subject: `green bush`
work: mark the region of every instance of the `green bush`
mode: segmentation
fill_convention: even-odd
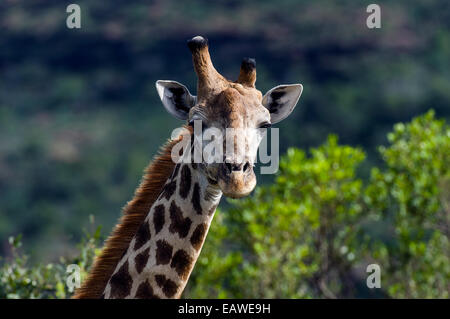
[[[10,260],[0,260],[4,262],[0,266],[0,298],[19,299],[27,298],[31,299],[40,298],[67,298],[71,296],[74,291],[70,291],[66,283],[67,275],[66,271],[68,265],[75,264],[79,266],[81,271],[80,275],[82,280],[86,277],[91,266],[95,255],[99,253],[100,237],[100,232],[101,228],[97,227],[94,231],[89,232],[85,230],[83,239],[77,246],[79,254],[72,258],[68,259],[61,257],[59,263],[51,263],[44,265],[40,264],[36,265],[29,265],[28,258],[20,249],[22,245],[20,235],[16,237],[10,237],[9,240],[12,255]],[[93,217],[91,220],[93,224]]]
[[[430,112],[413,120],[410,124],[397,124],[388,136],[391,146],[379,148],[387,167],[383,169],[373,168],[371,182],[366,191],[366,199],[377,219],[384,223],[387,230],[387,238],[383,241],[378,241],[372,249],[374,258],[384,264],[385,282],[388,286],[389,295],[402,298],[448,298],[450,294],[450,140],[450,129],[444,121],[434,120],[434,112]]]

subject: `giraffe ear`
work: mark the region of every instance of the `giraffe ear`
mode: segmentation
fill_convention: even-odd
[[[271,117],[271,123],[273,124],[279,122],[287,117],[294,109],[301,95],[303,88],[302,84],[291,84],[289,85],[280,85],[273,88],[267,92],[264,96],[262,100],[262,104],[269,110]]]
[[[156,88],[160,98],[164,106],[168,112],[174,116],[179,119],[186,120],[188,117],[190,108],[195,105],[197,100],[196,96],[191,95],[188,89],[183,85],[176,81],[160,80],[156,81]]]

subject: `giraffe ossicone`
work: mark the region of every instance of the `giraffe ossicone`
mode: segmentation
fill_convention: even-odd
[[[192,95],[185,86],[175,81],[156,81],[156,88],[163,104],[169,113],[186,122],[185,131],[191,142],[189,148],[176,148],[182,137],[168,142],[161,152],[148,167],[134,197],[125,207],[121,219],[106,242],[105,247],[97,258],[88,277],[76,293],[75,298],[179,298],[182,293],[200,253],[217,207],[222,195],[237,198],[249,195],[256,185],[256,177],[253,170],[258,146],[263,136],[261,128],[265,128],[284,119],[292,112],[300,97],[303,88],[301,84],[280,85],[270,90],[264,95],[255,88],[256,76],[256,61],[246,57],[242,62],[237,81],[228,81],[213,67],[208,49],[208,42],[204,37],[196,36],[187,42],[192,54],[194,68],[198,78],[197,96]],[[224,151],[216,155],[216,161],[201,160],[197,162],[191,160],[193,153],[208,147],[194,135],[194,123],[199,120],[205,129],[213,128],[224,137],[219,141]],[[240,134],[225,135],[227,129],[243,130]],[[176,162],[172,159],[174,151],[183,161]],[[255,134],[250,138],[246,135],[251,131]]]

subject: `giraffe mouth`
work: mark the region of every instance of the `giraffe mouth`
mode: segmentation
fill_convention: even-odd
[[[229,171],[226,167],[228,165],[223,165],[221,170],[219,170],[217,181],[218,185],[222,191],[225,196],[233,198],[239,198],[247,196],[251,193],[256,185],[256,177],[252,168],[251,167],[244,171],[242,170],[233,170]]]

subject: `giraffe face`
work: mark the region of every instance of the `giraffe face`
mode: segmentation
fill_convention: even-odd
[[[188,45],[192,52],[194,65],[198,78],[198,96],[193,96],[185,86],[175,81],[157,81],[156,86],[159,95],[167,111],[179,119],[186,120],[194,129],[194,148],[201,148],[204,155],[209,153],[204,151],[208,144],[204,143],[205,137],[209,139],[216,139],[221,135],[221,140],[216,140],[216,144],[221,145],[221,152],[214,152],[215,159],[202,158],[202,162],[200,166],[210,182],[218,185],[225,196],[236,198],[248,195],[254,188],[256,184],[256,177],[253,170],[258,147],[264,135],[265,129],[287,117],[293,110],[299,99],[303,88],[301,84],[281,85],[270,90],[263,96],[261,92],[255,88],[256,74],[256,64],[254,60],[247,58],[243,60],[238,80],[233,82],[226,79],[215,70],[210,59],[206,40],[201,37],[196,37],[189,41]],[[201,123],[200,131],[196,130],[196,123]]]
[[[195,121],[201,122],[202,136],[194,139],[195,143],[201,140],[201,145],[197,144],[193,147],[201,147],[205,157],[201,166],[210,180],[218,184],[224,195],[235,198],[248,195],[254,188],[256,184],[256,178],[253,168],[256,159],[258,146],[263,138],[266,128],[271,125],[269,110],[262,105],[262,93],[254,88],[245,87],[238,83],[229,83],[228,87],[219,93],[211,95],[200,104],[193,106],[189,111],[188,123],[194,126],[194,134],[200,130],[195,130]],[[208,160],[209,153],[207,149],[210,145],[206,140],[216,142],[218,147],[214,150],[214,160]]]

